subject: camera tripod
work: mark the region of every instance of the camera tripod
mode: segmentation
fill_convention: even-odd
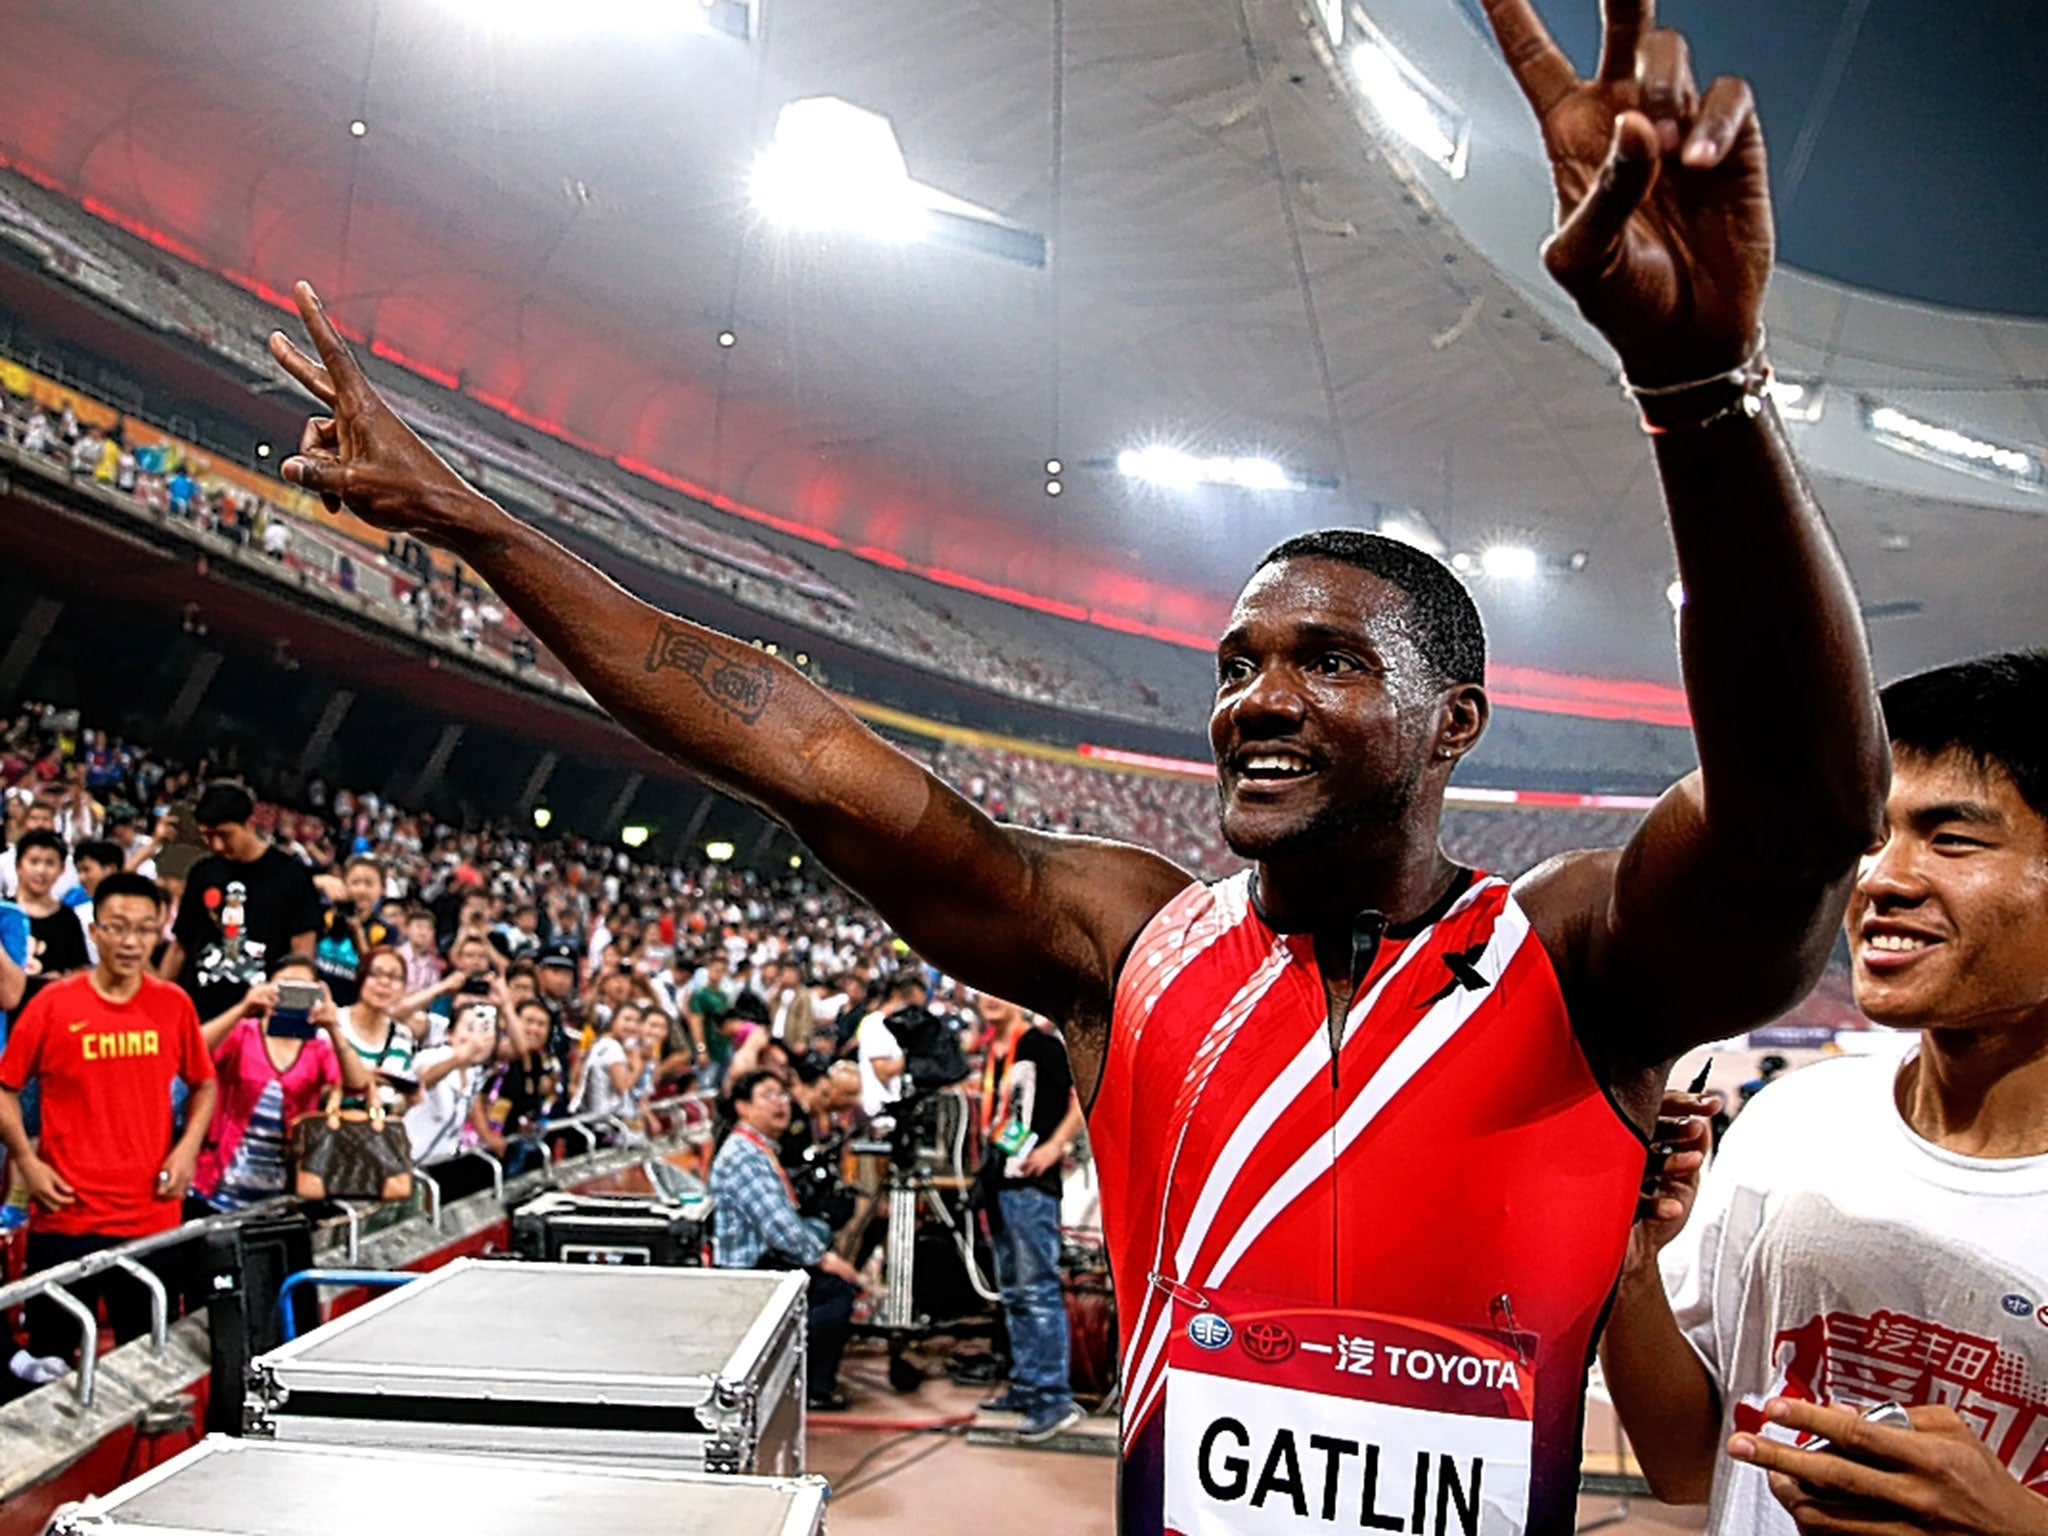
[[[944,1228],[958,1252],[969,1284],[977,1295],[993,1306],[1000,1296],[982,1274],[975,1255],[972,1231],[957,1220],[934,1180],[932,1165],[945,1160],[946,1127],[936,1126],[938,1145],[928,1150],[917,1142],[914,1106],[907,1102],[898,1106],[900,1119],[888,1142],[856,1144],[855,1151],[888,1154],[888,1208],[884,1254],[885,1294],[869,1330],[880,1334],[889,1343],[889,1384],[900,1393],[915,1390],[923,1373],[904,1356],[909,1343],[942,1332],[957,1333],[961,1318],[936,1318],[918,1309],[916,1296],[917,1246],[920,1212],[927,1211]],[[966,1120],[964,1101],[952,1094],[918,1100],[915,1109],[927,1109],[936,1120],[952,1117],[957,1123],[952,1161],[957,1171]]]

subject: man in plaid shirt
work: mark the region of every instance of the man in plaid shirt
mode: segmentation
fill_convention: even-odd
[[[713,1233],[714,1263],[719,1267],[745,1269],[801,1267],[809,1273],[807,1387],[811,1411],[841,1410],[849,1401],[837,1385],[838,1366],[850,1329],[852,1305],[860,1280],[852,1265],[829,1248],[828,1233],[799,1215],[794,1189],[775,1152],[791,1116],[791,1102],[784,1084],[770,1071],[744,1073],[730,1089],[736,1124],[713,1161],[708,1187],[714,1202]]]

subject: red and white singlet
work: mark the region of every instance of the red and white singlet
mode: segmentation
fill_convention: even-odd
[[[1422,918],[1370,943],[1339,1048],[1332,1053],[1327,997],[1310,936],[1277,934],[1255,910],[1250,873],[1181,892],[1140,933],[1119,975],[1108,1055],[1089,1121],[1119,1312],[1123,1409],[1120,1525],[1126,1536],[1181,1530],[1410,1529],[1410,1447],[1375,1447],[1358,1392],[1395,1390],[1426,1419],[1440,1382],[1388,1381],[1388,1350],[1339,1396],[1289,1395],[1310,1367],[1342,1370],[1341,1350],[1367,1351],[1367,1314],[1412,1340],[1411,1324],[1471,1341],[1472,1366],[1448,1344],[1422,1369],[1491,1386],[1501,1366],[1476,1358],[1506,1339],[1529,1343],[1524,1397],[1480,1411],[1521,1415],[1527,1531],[1548,1536],[1573,1529],[1585,1377],[1598,1327],[1618,1276],[1645,1166],[1645,1142],[1608,1099],[1575,1037],[1552,963],[1503,880],[1471,875]],[[1308,1403],[1309,1424],[1282,1449],[1250,1419],[1208,1426],[1195,1479],[1193,1429],[1167,1437],[1169,1378],[1244,1392],[1284,1347],[1292,1359],[1271,1369],[1277,1403]],[[1414,1530],[1459,1532],[1463,1487],[1430,1464],[1412,1472]],[[1190,1518],[1186,1494],[1167,1498],[1168,1475],[1242,1502]],[[1240,1322],[1188,1321],[1207,1296],[1231,1297]],[[1242,1302],[1284,1303],[1252,1315],[1280,1320],[1246,1328]],[[1181,1375],[1189,1360],[1225,1375]]]

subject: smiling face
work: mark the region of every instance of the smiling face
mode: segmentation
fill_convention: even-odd
[[[1384,578],[1341,560],[1297,557],[1260,569],[1239,599],[1218,651],[1218,687],[1210,724],[1225,840],[1239,856],[1270,861],[1335,846],[1361,830],[1399,826],[1421,795],[1433,763],[1447,770],[1476,740],[1486,718],[1483,692],[1441,684],[1417,647],[1408,593]]]
[[[366,915],[372,912],[383,895],[383,881],[379,869],[374,865],[363,863],[351,863],[345,871],[343,878],[347,894],[358,912]]]
[[[1981,768],[1965,754],[1898,754],[1887,804],[1885,840],[1862,859],[1845,920],[1852,956],[1855,999],[1861,1011],[1878,1023],[1906,1029],[1994,1028],[2048,1010],[2048,819],[2031,808],[2002,770]]]

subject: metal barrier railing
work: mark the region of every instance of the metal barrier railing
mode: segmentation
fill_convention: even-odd
[[[707,1090],[694,1090],[646,1102],[630,1115],[613,1112],[566,1116],[540,1121],[539,1134],[544,1140],[562,1131],[575,1132],[585,1140],[587,1156],[599,1149],[597,1133],[601,1127],[623,1132],[634,1129],[629,1122],[636,1118],[673,1116],[678,1123],[692,1130],[708,1126],[715,1095]]]
[[[286,1277],[278,1291],[277,1304],[283,1342],[291,1342],[298,1337],[295,1311],[290,1304],[292,1296],[299,1288],[332,1285],[372,1288],[394,1288],[424,1277],[418,1272],[314,1268],[296,1272]]]
[[[81,1405],[91,1406],[96,1389],[99,1322],[95,1311],[77,1298],[67,1286],[116,1270],[147,1290],[151,1304],[151,1348],[160,1358],[168,1348],[169,1296],[161,1278],[139,1261],[146,1255],[192,1242],[213,1231],[228,1230],[254,1215],[285,1210],[290,1202],[282,1195],[235,1212],[202,1218],[162,1232],[120,1243],[81,1258],[42,1270],[0,1287],[0,1312],[43,1296],[53,1301],[80,1325],[80,1355],[74,1391]]]
[[[287,1211],[299,1204],[293,1196],[281,1195],[233,1211],[191,1220],[164,1232],[124,1242],[0,1286],[0,1312],[45,1296],[78,1322],[81,1346],[73,1390],[81,1406],[92,1406],[97,1384],[99,1322],[97,1314],[66,1287],[115,1270],[146,1289],[151,1302],[151,1350],[161,1359],[168,1347],[170,1295],[160,1276],[140,1262],[145,1255],[193,1242],[212,1232],[229,1230],[253,1217]],[[708,1125],[712,1095],[701,1091],[675,1095],[643,1105],[641,1115],[673,1113],[678,1125]],[[541,1123],[542,1137],[560,1129],[582,1133],[586,1141],[585,1159],[602,1153],[596,1127],[627,1128],[618,1115],[568,1117]],[[342,1211],[321,1225],[345,1224],[344,1250],[348,1264],[359,1263],[364,1216],[378,1207],[336,1201]],[[506,1183],[503,1163],[483,1148],[465,1148],[432,1166],[440,1167],[464,1158],[477,1158],[490,1165],[494,1198],[503,1201]],[[429,1221],[435,1232],[443,1229],[440,1181],[424,1169],[413,1170],[427,1191]],[[549,1165],[558,1172],[579,1159],[568,1158]]]

